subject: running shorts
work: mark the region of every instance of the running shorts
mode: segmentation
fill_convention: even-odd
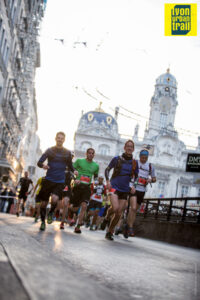
[[[80,206],[82,202],[86,202],[88,205],[90,198],[91,194],[91,190],[89,185],[81,184],[79,184],[73,188],[73,192],[72,197],[70,203],[73,204],[74,207],[78,207]]]
[[[46,179],[44,179],[42,185],[41,189],[38,195],[37,195],[40,200],[41,198],[41,201],[45,201],[48,202],[49,200],[50,195],[53,194],[59,197],[59,199],[62,199],[62,195],[64,187],[64,183],[57,183],[50,181]]]
[[[145,194],[145,192],[138,191],[136,190],[137,191],[133,194],[130,194],[130,197],[134,196],[137,198],[137,202],[140,206],[143,201]]]
[[[94,200],[90,200],[88,208],[90,210],[100,210],[102,206],[102,203]]]

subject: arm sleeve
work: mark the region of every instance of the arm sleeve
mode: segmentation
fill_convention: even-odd
[[[68,160],[68,170],[72,172],[76,171],[75,170],[75,169],[72,163],[72,157],[70,152],[70,156]]]
[[[117,159],[115,156],[111,161],[108,166],[105,170],[105,176],[106,180],[109,180],[109,173],[111,169],[115,167],[117,160]]]
[[[43,167],[43,163],[48,157],[48,149],[44,152],[46,153],[43,153],[39,160],[37,164],[38,167],[42,168]]]

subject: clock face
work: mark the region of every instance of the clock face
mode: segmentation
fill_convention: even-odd
[[[92,113],[89,113],[88,116],[88,121],[91,122],[93,120],[94,116]]]
[[[163,112],[168,112],[171,108],[171,102],[169,98],[167,97],[162,97],[160,100],[160,110]]]
[[[111,124],[112,120],[112,117],[110,116],[108,116],[106,120],[107,122],[107,124]]]

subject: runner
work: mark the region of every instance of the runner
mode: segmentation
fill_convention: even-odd
[[[153,166],[148,161],[149,152],[146,150],[142,150],[140,153],[140,159],[137,163],[138,167],[138,174],[136,179],[135,177],[135,192],[134,194],[130,194],[130,204],[128,216],[128,232],[129,236],[133,237],[135,235],[133,227],[136,219],[136,215],[137,211],[141,204],[144,198],[146,190],[147,184],[155,183],[156,181],[155,170]]]
[[[66,215],[68,208],[72,193],[71,186],[71,182],[74,178],[74,174],[76,175],[77,174],[78,176],[78,172],[74,171],[74,173],[71,172],[72,171],[67,170],[65,176],[65,185],[63,190],[62,199],[62,214],[60,226],[60,229],[64,229],[64,220],[65,222]],[[74,156],[72,152],[72,159],[73,157]]]
[[[49,212],[47,221],[50,225],[52,223],[53,219],[52,220],[53,213],[57,205],[58,200],[62,198],[62,192],[64,187],[65,177],[65,173],[66,167],[73,172],[74,170],[72,163],[72,159],[71,152],[63,147],[63,144],[65,140],[65,134],[62,132],[58,132],[55,139],[56,141],[56,146],[50,148],[46,150],[46,151],[41,157],[38,162],[38,167],[42,168],[47,171],[45,178],[42,183],[42,187],[37,198],[41,200],[40,215],[41,213],[41,225],[40,230],[45,230],[45,223],[46,209],[49,199],[51,194],[51,208]],[[47,158],[48,163],[44,165],[44,163]]]
[[[124,148],[125,152],[120,156],[114,157],[108,166],[105,171],[105,175],[107,183],[108,190],[112,192],[111,199],[111,207],[108,209],[107,214],[101,226],[102,230],[108,223],[111,215],[113,215],[109,226],[108,231],[104,237],[109,240],[113,240],[114,229],[118,222],[120,218],[122,213],[127,205],[127,200],[129,195],[130,189],[129,185],[133,174],[133,168],[135,164],[135,160],[133,158],[132,154],[134,150],[134,142],[131,140],[129,140],[125,143]],[[114,168],[113,174],[111,180],[109,180],[109,171]],[[134,192],[134,188],[132,188],[132,192]]]
[[[32,180],[28,177],[29,175],[27,171],[25,171],[24,176],[25,177],[21,177],[16,187],[16,190],[19,185],[20,185],[20,189],[18,197],[16,212],[16,216],[19,217],[20,209],[20,205],[22,200],[22,213],[24,213],[25,202],[26,202],[28,194],[30,194],[32,190],[34,187]],[[29,186],[32,185],[32,187],[30,191],[29,190]]]
[[[34,196],[36,193],[35,202],[35,222],[37,222],[40,214],[40,204],[41,206],[40,199],[39,200],[38,195],[41,189],[43,180],[44,180],[44,177],[40,177],[37,182],[35,186],[32,194],[31,197],[35,197]]]
[[[76,180],[74,181],[75,185],[73,189],[73,193],[72,202],[73,206],[76,210],[77,212],[80,207],[80,212],[78,218],[77,226],[75,228],[74,232],[77,233],[81,233],[81,229],[80,228],[83,223],[83,219],[90,199],[91,191],[90,185],[91,185],[92,178],[94,175],[94,180],[98,179],[99,165],[93,161],[94,156],[96,151],[92,148],[88,148],[86,152],[86,158],[82,159],[77,159],[73,165],[76,170],[78,171],[78,175]]]
[[[96,230],[96,223],[100,209],[102,208],[102,204],[104,196],[106,196],[106,186],[103,184],[104,178],[103,176],[99,176],[98,181],[96,184],[92,183],[91,187],[91,191],[92,195],[89,203],[88,210],[88,221],[89,221],[91,216],[93,217],[92,220],[92,222],[90,226],[90,230]]]

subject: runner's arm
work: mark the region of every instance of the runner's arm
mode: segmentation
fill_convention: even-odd
[[[35,186],[32,194],[31,197],[33,197],[38,186],[38,181],[37,184]]]
[[[105,175],[106,181],[109,181],[109,173],[112,168],[114,168],[117,162],[117,158],[115,156],[111,161],[108,166],[105,170]]]
[[[150,173],[151,177],[151,183],[155,183],[156,181],[155,169],[153,165],[152,167],[151,174]]]
[[[74,173],[75,169],[72,162],[72,159],[71,152],[68,160],[68,170]]]
[[[44,165],[45,160],[48,158],[48,151],[49,153],[48,149],[44,152],[46,153],[43,153],[38,162],[37,165],[39,168],[43,168],[48,169],[48,165]]]

